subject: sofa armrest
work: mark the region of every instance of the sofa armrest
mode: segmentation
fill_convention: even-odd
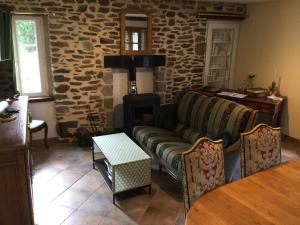
[[[244,132],[250,131],[254,126],[256,122],[258,113],[258,110],[253,110],[250,115],[249,119]]]
[[[257,118],[257,112],[259,111],[255,110],[252,110],[252,111],[249,118],[246,126],[245,131],[248,131],[252,129],[253,128]],[[239,138],[236,142],[227,147],[224,151],[225,153],[239,150],[240,148],[240,140]]]
[[[172,130],[176,128],[177,120],[177,104],[175,103],[173,104],[164,104],[160,105],[159,111],[154,115],[154,126],[156,127]]]

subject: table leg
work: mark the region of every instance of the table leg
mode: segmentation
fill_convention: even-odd
[[[115,194],[113,194],[113,203],[115,206]]]
[[[151,193],[151,184],[149,184],[149,196]]]
[[[91,149],[92,147],[92,159],[93,165],[93,169],[95,169],[94,159],[95,161],[94,152],[94,145],[92,145]]]

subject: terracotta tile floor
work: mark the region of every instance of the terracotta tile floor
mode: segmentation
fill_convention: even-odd
[[[160,225],[184,225],[184,214],[181,196],[181,185],[173,182],[167,174],[159,174],[156,169],[156,165],[153,165],[152,176],[152,192],[150,196],[146,190],[141,189],[118,195],[116,201],[116,205],[112,205],[112,195],[98,171],[92,169],[92,158],[91,151],[77,147],[75,143],[53,143],[47,151],[36,142],[33,147],[34,169],[33,189],[34,201],[34,209],[35,223],[41,225],[54,225],[58,224],[69,225],[127,225],[131,224]],[[290,139],[286,139],[282,142],[283,150],[282,159],[285,161],[300,156],[300,143]]]

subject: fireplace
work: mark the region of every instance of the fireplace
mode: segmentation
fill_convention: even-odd
[[[147,94],[129,94],[123,97],[124,107],[124,129],[127,135],[131,137],[132,135],[132,131],[134,126],[141,124],[143,124],[144,120],[144,116],[145,114],[149,114],[153,116],[158,112],[160,104],[160,98],[158,95],[150,93],[145,93]]]
[[[135,125],[142,123],[145,114],[155,115],[159,108],[160,102],[160,98],[158,95],[150,93],[140,94],[137,93],[136,80],[136,68],[153,68],[161,66],[165,66],[166,60],[166,55],[115,55],[111,56],[104,56],[104,68],[124,68],[128,70],[128,95],[123,96],[124,118],[124,130],[128,136],[132,136],[132,130]]]
[[[137,94],[136,79],[136,68],[152,68],[162,66],[166,65],[165,64],[166,59],[165,55],[131,55],[133,56],[126,55],[122,55],[120,56],[117,55],[113,56],[104,56],[104,67],[107,68],[124,68],[128,69],[128,93],[131,94]]]

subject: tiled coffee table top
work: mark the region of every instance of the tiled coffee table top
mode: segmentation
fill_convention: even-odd
[[[150,159],[150,157],[134,142],[124,133],[118,133],[116,134],[105,135],[94,137],[93,138],[93,139],[96,144],[103,153],[108,160],[112,166],[129,163],[135,161]]]

